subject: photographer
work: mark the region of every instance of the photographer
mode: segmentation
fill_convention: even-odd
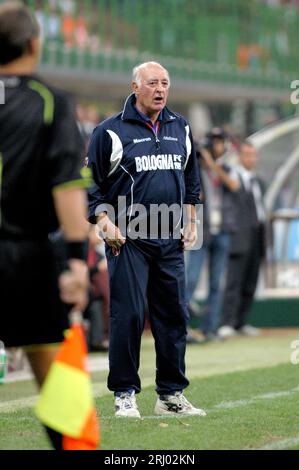
[[[244,141],[241,146],[239,156],[239,164],[236,169],[240,178],[240,190],[233,196],[236,213],[237,226],[232,236],[230,252],[228,262],[227,275],[222,312],[221,326],[217,333],[223,338],[228,338],[240,334],[248,336],[259,336],[260,330],[246,323],[253,301],[258,279],[261,264],[265,255],[266,245],[266,211],[263,199],[265,188],[265,183],[257,174],[259,157],[256,148],[248,141]]]
[[[201,328],[206,340],[219,340],[217,332],[221,299],[221,279],[226,267],[230,244],[230,234],[234,232],[236,223],[233,204],[231,198],[231,194],[239,190],[240,185],[238,176],[228,165],[223,163],[223,157],[226,152],[227,135],[221,128],[213,128],[206,136],[205,142],[199,147],[197,152],[201,163],[200,167],[204,206],[203,225],[204,229],[203,240],[203,245],[200,250],[190,251],[186,272],[187,284],[186,297],[191,315],[195,313],[192,300],[205,258],[208,256],[209,280],[209,290],[204,309],[204,316]],[[193,343],[192,336],[189,335],[189,341]]]

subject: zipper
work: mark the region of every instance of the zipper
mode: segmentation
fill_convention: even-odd
[[[154,135],[155,136],[156,150],[159,150],[160,148],[160,141],[158,137],[158,134],[160,129],[160,125],[161,121],[158,121],[157,124],[157,131],[155,127],[151,125],[147,122],[145,123],[148,128],[150,128]]]
[[[156,150],[159,150],[160,148],[160,141],[158,137],[158,134],[160,129],[160,125],[161,121],[158,121],[157,124],[157,128],[153,127],[153,131],[155,136],[156,146]]]
[[[130,174],[128,170],[125,169],[123,165],[120,164],[120,166],[123,170],[123,171],[129,175],[132,181],[131,188],[131,208],[129,216],[129,225],[132,217],[133,206],[134,200],[134,187],[135,181],[131,174]]]
[[[154,133],[156,141],[156,150],[159,150],[160,148],[160,141],[156,132],[155,130]]]

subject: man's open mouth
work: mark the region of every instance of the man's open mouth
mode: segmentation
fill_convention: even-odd
[[[163,97],[155,97],[154,100],[155,103],[159,103],[163,102]]]

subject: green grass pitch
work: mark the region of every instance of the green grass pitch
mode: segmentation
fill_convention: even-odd
[[[153,412],[156,396],[154,382],[155,357],[152,339],[147,335],[143,341],[140,373],[144,388],[137,399],[142,416],[142,420],[114,418],[113,409],[113,398],[106,388],[106,370],[92,374],[96,399],[96,405],[101,422],[101,446],[103,450],[120,449],[178,450],[229,449],[299,449],[299,365],[293,365],[290,361],[292,340],[299,339],[299,330],[280,332],[273,332],[258,338],[236,338],[222,343],[202,345],[189,345],[187,351],[187,374],[190,379],[190,385],[184,394],[193,404],[205,409],[209,414],[205,417],[156,417]],[[34,414],[32,406],[37,392],[35,386],[31,381],[7,384],[0,387],[0,449],[50,449],[49,444],[39,423]]]

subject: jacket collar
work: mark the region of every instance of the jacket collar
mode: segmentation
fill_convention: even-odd
[[[133,92],[132,94],[128,96],[125,102],[121,117],[123,121],[132,120],[144,123],[145,122],[141,116],[137,111],[135,107],[136,100],[135,95]],[[164,107],[162,115],[162,120],[161,118],[162,123],[176,120],[178,118],[177,114],[173,112],[166,107]]]

